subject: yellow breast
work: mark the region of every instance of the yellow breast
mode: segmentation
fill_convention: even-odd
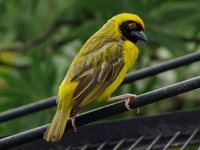
[[[125,76],[128,71],[132,66],[135,62],[136,58],[137,60],[138,53],[138,49],[136,45],[131,42],[127,40],[126,40],[123,45],[124,60],[125,64],[123,68],[119,74],[119,75],[112,84],[105,89],[105,90],[97,99],[101,101],[101,100],[105,100],[109,98],[114,91],[116,90],[123,80]]]

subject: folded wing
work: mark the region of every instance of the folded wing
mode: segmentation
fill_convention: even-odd
[[[84,61],[81,71],[80,69],[74,76],[71,81],[74,82],[72,81],[78,82],[78,84],[73,94],[73,108],[71,112],[71,117],[76,115],[79,110],[94,101],[98,96],[102,94],[107,87],[115,80],[124,66],[124,61],[123,56],[122,45],[117,43],[118,42],[113,42],[111,43],[107,43],[98,50],[100,51],[95,51],[95,53],[91,52],[92,53],[87,53],[87,58],[89,58]]]

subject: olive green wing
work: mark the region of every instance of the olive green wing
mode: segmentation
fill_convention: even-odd
[[[113,43],[107,46],[106,46],[97,53],[93,54],[94,53],[88,54],[87,54],[89,58],[93,58],[89,63],[87,58],[87,63],[85,62],[83,63],[84,65],[80,71],[76,74],[72,80],[78,82],[78,84],[73,94],[73,108],[71,114],[71,116],[73,116],[82,108],[94,101],[97,97],[101,95],[104,91],[116,78],[118,76],[124,65],[123,53],[122,49],[122,45],[121,45],[117,43]]]

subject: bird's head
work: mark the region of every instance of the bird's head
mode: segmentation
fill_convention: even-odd
[[[139,40],[141,40],[147,42],[148,40],[144,32],[144,24],[141,18],[138,16],[134,14],[127,13],[124,13],[117,15],[112,18],[115,22],[117,25],[118,30],[121,34],[122,38],[125,39],[132,41],[134,43],[135,43]]]

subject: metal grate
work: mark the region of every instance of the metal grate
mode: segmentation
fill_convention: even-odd
[[[43,140],[32,141],[32,142],[13,148],[13,150],[21,150],[26,149],[33,150],[37,149],[38,150],[55,150],[59,149],[76,150],[92,150],[94,149],[103,150],[107,149],[118,150],[126,149],[131,150],[159,150],[161,149],[166,150],[170,148],[175,148],[183,150],[187,148],[192,149],[196,149],[200,148],[200,109],[196,110],[188,111],[173,112],[165,114],[146,117],[138,117],[130,119],[108,122],[96,124],[85,126],[78,128],[77,134],[70,130],[65,133],[64,138],[60,142],[56,143],[47,143]]]
[[[191,134],[183,134],[182,136],[180,131],[176,132],[173,136],[165,138],[166,137],[159,136],[162,134],[160,134],[154,138],[150,138],[142,136],[137,139],[123,139],[119,141],[115,141],[105,142],[97,144],[88,144],[81,146],[73,146],[67,149],[75,150],[96,149],[100,150],[105,149],[119,150],[124,149],[131,150],[135,149],[136,150],[144,150],[142,149],[149,150],[157,150],[161,149],[166,150],[169,148],[175,147],[181,150],[184,150],[185,148],[192,147],[197,149],[200,144],[200,141],[196,139],[199,138],[200,138],[200,133],[197,134],[198,129],[194,130]],[[169,141],[165,143],[164,141],[167,141],[169,138]],[[194,135],[195,132],[196,138]],[[180,138],[179,140],[177,139]]]

